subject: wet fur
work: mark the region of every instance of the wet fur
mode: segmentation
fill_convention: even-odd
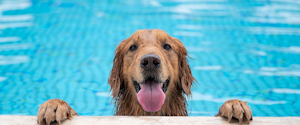
[[[42,122],[46,122],[47,125],[49,125],[51,122],[56,121],[60,125],[61,121],[66,119],[70,119],[74,116],[78,116],[77,112],[72,109],[69,105],[69,104],[64,101],[63,101],[59,99],[50,99],[41,105],[38,111],[38,115],[36,116],[38,117],[37,122],[41,125],[44,123]]]
[[[187,62],[187,51],[182,43],[177,39],[168,35],[167,33],[161,30],[139,30],[130,37],[119,44],[115,51],[115,56],[113,61],[113,65],[108,82],[111,87],[112,94],[114,101],[115,105],[115,109],[116,115],[143,116],[186,116],[188,115],[186,107],[187,107],[187,103],[186,99],[184,95],[191,96],[191,86],[195,80],[191,73],[191,71]],[[143,50],[147,49],[151,49],[149,43],[157,45],[153,47],[153,52],[158,53],[164,65],[160,74],[162,78],[165,78],[167,74],[170,78],[169,86],[167,91],[165,94],[166,98],[164,103],[161,109],[157,112],[145,112],[139,103],[137,99],[136,92],[133,85],[132,76],[138,80],[142,79],[140,75],[135,71],[139,72],[140,70],[135,66],[129,65],[132,63],[137,64],[140,58],[139,54],[140,55],[148,54],[148,52]],[[144,46],[144,49],[137,50],[137,56],[133,60],[123,59],[128,57],[128,49],[133,41],[137,43],[141,43],[146,41],[148,46]],[[171,45],[174,52],[168,53],[159,48],[160,42],[167,42]]]
[[[115,51],[115,56],[113,61],[113,65],[108,82],[111,87],[112,94],[115,105],[115,115],[142,116],[187,116],[188,114],[186,109],[187,103],[185,96],[191,96],[191,86],[195,80],[191,73],[191,71],[187,62],[187,52],[182,43],[177,39],[170,36],[165,32],[161,30],[139,30],[130,37],[122,42]],[[153,75],[153,71],[149,74],[143,72],[139,65],[139,61],[142,55],[151,54],[157,54],[161,59],[161,67],[155,74],[159,82],[163,82],[164,80],[169,79],[169,85],[168,89],[165,93],[166,99],[161,109],[157,112],[145,112],[137,99],[137,93],[134,87],[133,80],[140,82],[145,78],[145,75]],[[41,105],[38,111],[37,122],[41,125],[45,122],[50,125],[50,122],[55,121],[60,124],[62,120],[69,119],[78,115],[65,101],[58,99],[50,99]],[[220,116],[227,117],[229,123],[232,118],[238,118],[240,125],[245,119],[249,125],[251,119],[253,119],[253,115],[250,106],[245,102],[236,99],[227,101],[220,107],[219,112],[216,116]],[[133,53],[128,51],[129,47],[134,44],[140,44],[141,48]],[[165,51],[161,46],[166,43],[171,45],[173,51]]]

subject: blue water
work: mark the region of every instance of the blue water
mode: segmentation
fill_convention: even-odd
[[[247,101],[253,111],[254,116],[300,116],[300,2],[296,0],[173,0],[150,1],[146,0],[137,1],[133,0],[13,0],[0,0],[0,114],[25,115],[36,115],[40,104],[49,99],[58,98],[65,100],[81,115],[110,116],[114,114],[113,105],[109,96],[108,76],[112,66],[113,52],[118,44],[139,29],[162,29],[183,42],[191,58],[189,62],[194,76],[198,82],[193,88],[193,96],[189,100],[189,116],[214,116],[224,101],[235,98]]]

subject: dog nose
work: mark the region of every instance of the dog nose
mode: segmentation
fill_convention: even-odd
[[[147,54],[143,56],[142,57],[140,63],[141,67],[147,70],[152,70],[156,69],[160,67],[160,63],[161,61],[159,57],[160,56],[158,56],[154,54]]]

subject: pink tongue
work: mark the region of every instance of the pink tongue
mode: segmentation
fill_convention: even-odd
[[[152,81],[150,82],[145,82],[145,83],[141,85],[141,90],[138,92],[137,97],[139,102],[145,111],[150,112],[155,112],[160,110],[162,105],[163,105],[165,99],[165,95],[162,90],[160,84],[157,82]]]

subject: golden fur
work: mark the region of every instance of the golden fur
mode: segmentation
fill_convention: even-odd
[[[191,87],[195,81],[194,77],[192,76],[191,71],[187,62],[187,51],[181,42],[177,39],[168,35],[167,33],[161,30],[139,30],[126,40],[122,41],[115,51],[115,56],[113,61],[113,65],[108,82],[111,87],[112,94],[114,101],[116,115],[141,116],[149,115],[154,116],[187,116],[187,102],[185,96],[191,96]],[[155,74],[155,77],[158,77],[159,82],[168,80],[169,85],[167,91],[165,91],[165,100],[160,110],[156,112],[146,112],[137,100],[137,92],[134,86],[134,81],[140,83],[144,80],[143,70],[140,65],[141,56],[148,54],[154,54],[160,57],[160,64],[159,71],[151,72]],[[37,122],[41,125],[45,122],[48,125],[53,121],[57,121],[59,125],[63,119],[70,119],[74,116],[78,115],[67,103],[59,99],[51,99],[42,104],[38,111],[38,117]],[[220,107],[219,112],[216,116],[228,117],[228,122],[230,122],[233,117],[237,118],[241,123],[246,119],[248,124],[253,118],[251,110],[247,103],[237,100],[228,100]],[[171,46],[172,50],[167,50],[162,47],[167,44]],[[136,45],[137,49],[134,51],[129,51],[129,49],[132,45]]]
[[[191,73],[191,71],[187,62],[187,51],[182,43],[177,39],[168,35],[167,33],[161,30],[139,30],[126,40],[122,41],[120,45],[116,48],[115,53],[115,57],[113,61],[113,67],[108,81],[110,85],[116,108],[116,115],[129,115],[140,116],[144,115],[167,116],[187,116],[186,104],[187,105],[184,95],[185,93],[187,96],[191,95],[191,86],[195,80]],[[158,55],[161,59],[161,69],[159,74],[157,74],[162,80],[166,80],[169,76],[170,81],[168,89],[166,93],[165,92],[166,99],[160,111],[156,112],[145,112],[139,103],[137,99],[137,94],[134,88],[132,78],[139,82],[143,80],[142,70],[139,64],[141,57],[146,54],[154,54]],[[163,44],[168,44],[172,47],[172,51],[167,51],[163,49]],[[137,51],[133,52],[128,51],[131,45],[137,45],[138,47]]]
[[[40,106],[39,111],[38,109],[38,114],[37,116],[38,118],[37,122],[41,125],[44,123],[42,122],[46,122],[47,125],[49,125],[51,122],[56,121],[60,125],[61,121],[66,119],[70,119],[74,116],[78,116],[77,112],[72,109],[69,105],[69,104],[64,101],[63,101],[59,99],[52,99],[48,100]]]

